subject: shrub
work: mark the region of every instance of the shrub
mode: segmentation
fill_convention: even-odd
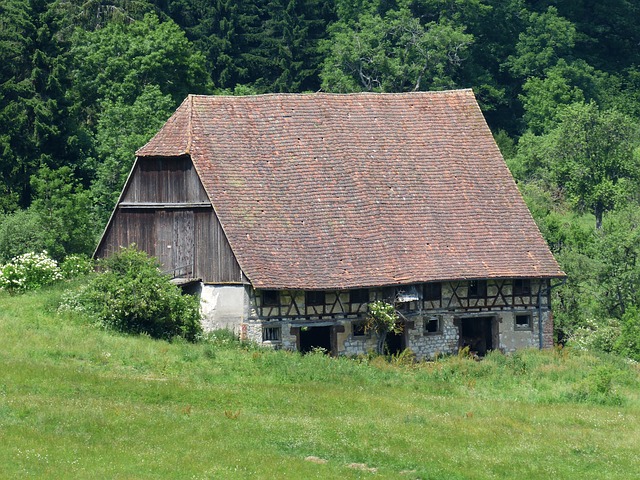
[[[383,301],[375,301],[368,304],[368,313],[365,322],[365,331],[375,333],[377,336],[376,350],[379,355],[383,355],[386,337],[389,332],[402,333],[402,326],[398,321],[398,315],[393,305]]]
[[[589,373],[582,381],[577,383],[567,394],[569,400],[585,403],[591,403],[605,405],[621,405],[625,402],[614,388],[614,379],[615,373],[609,366],[600,366]]]
[[[18,256],[30,252],[39,252],[46,249],[45,231],[39,214],[31,210],[22,210],[0,217],[0,263],[9,261]]]
[[[628,309],[622,319],[622,326],[619,335],[614,344],[614,351],[619,354],[636,361],[640,361],[640,312],[637,308],[633,307]]]
[[[60,265],[60,270],[63,278],[68,279],[76,278],[83,275],[89,274],[94,269],[94,261],[85,255],[79,254],[67,255]]]
[[[196,297],[184,295],[178,287],[170,283],[169,277],[160,271],[158,261],[131,247],[123,249],[110,257],[98,262],[101,272],[89,281],[86,287],[78,293],[77,302],[86,313],[96,318],[101,325],[121,332],[137,334],[143,333],[158,338],[169,340],[176,336],[182,337],[190,341],[195,341],[201,333],[199,303]]]
[[[10,293],[18,293],[30,290],[34,290],[46,285],[49,285],[62,278],[57,262],[49,257],[45,250],[41,253],[26,253],[13,258],[10,262],[3,266],[0,266],[0,289],[4,289]]]
[[[567,342],[568,345],[579,349],[588,350],[595,350],[609,353],[614,351],[614,345],[620,334],[620,323],[615,319],[603,320],[599,322],[593,319],[586,319],[581,327],[577,328],[569,338]]]

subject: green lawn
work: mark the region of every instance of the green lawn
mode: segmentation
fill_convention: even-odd
[[[508,357],[494,353],[482,362],[454,357],[427,364],[402,366],[381,360],[361,361],[244,348],[221,341],[196,344],[172,343],[108,333],[73,316],[54,313],[60,291],[53,290],[13,297],[0,294],[0,478],[98,478],[131,479],[158,478],[270,478],[545,479],[640,479],[640,369],[621,360],[565,350],[527,351]]]

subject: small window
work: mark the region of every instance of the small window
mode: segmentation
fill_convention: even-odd
[[[487,284],[486,280],[473,280],[469,282],[468,291],[468,298],[481,298],[486,297],[487,293]]]
[[[306,291],[305,294],[305,302],[306,306],[320,306],[325,305],[325,291]]]
[[[267,341],[276,342],[281,340],[281,327],[277,326],[279,327],[264,327],[263,330],[263,341]]]
[[[440,281],[435,283],[428,283],[424,284],[423,289],[423,299],[426,301],[441,301],[441,285]]]
[[[349,291],[349,303],[356,304],[363,304],[369,302],[369,289],[357,289]]]
[[[514,279],[513,284],[513,295],[518,296],[531,296],[531,283],[530,279]]]
[[[352,322],[352,332],[354,337],[361,337],[366,336],[365,322],[363,321],[359,321],[355,322]]]
[[[278,290],[262,290],[262,306],[280,306],[280,295]]]
[[[437,334],[441,332],[440,318],[438,317],[429,317],[429,318],[425,320],[425,334]]]
[[[529,314],[517,314],[515,317],[515,330],[532,330],[532,316]]]
[[[378,300],[382,300],[391,303],[395,302],[396,296],[396,288],[394,287],[384,287],[381,292],[381,298],[377,298]]]

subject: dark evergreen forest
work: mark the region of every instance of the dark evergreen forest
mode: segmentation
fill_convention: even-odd
[[[553,290],[557,339],[640,358],[640,26],[640,2],[633,0],[261,0],[1,0],[0,13],[0,263],[26,251],[48,250],[58,260],[72,253],[91,254],[134,160],[134,151],[147,142],[188,93],[240,95],[273,92],[388,92],[473,88],[496,139],[545,238],[569,277],[565,284]]]

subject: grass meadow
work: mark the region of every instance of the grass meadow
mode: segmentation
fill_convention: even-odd
[[[374,358],[350,359],[263,350],[238,343],[223,335],[195,344],[121,335],[102,330],[76,315],[55,313],[62,289],[55,288],[18,296],[0,295],[0,478],[211,479],[243,478],[342,479],[384,478],[399,479],[640,479],[640,368],[621,359],[566,349],[543,351],[529,350],[508,356],[494,352],[481,362],[455,356],[418,364]]]

